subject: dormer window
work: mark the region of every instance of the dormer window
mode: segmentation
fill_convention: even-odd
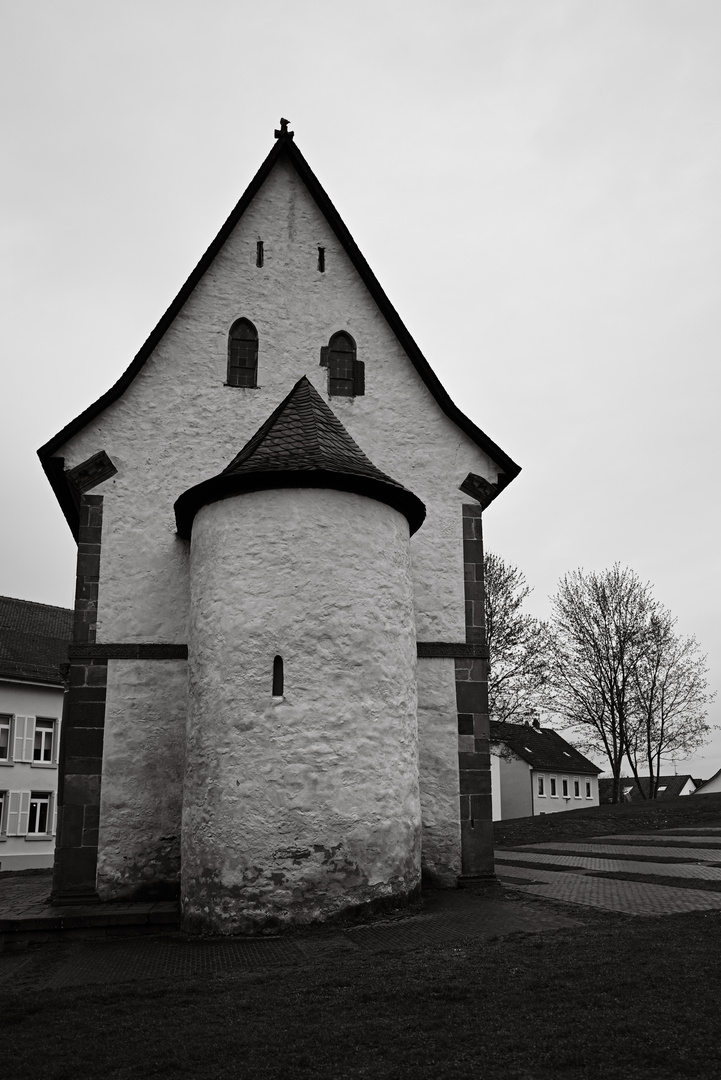
[[[227,385],[237,387],[257,387],[258,335],[254,325],[248,320],[243,318],[236,321],[231,328],[228,341],[228,354]]]
[[[321,366],[328,368],[328,392],[330,397],[339,396],[353,397],[365,395],[364,362],[356,360],[356,346],[351,336],[345,332],[336,332],[330,339],[328,346],[321,348]]]

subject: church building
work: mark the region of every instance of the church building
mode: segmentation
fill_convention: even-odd
[[[493,875],[487,672],[483,619],[482,514],[520,468],[451,401],[378,282],[283,120],[273,147],[233,211],[144,345],[115,385],[39,450],[41,462],[79,546],[74,624],[61,744],[54,896],[58,900],[129,900],[180,895],[182,926],[188,931],[232,934],[321,921],[363,908],[399,905],[418,894],[421,879],[451,888]]]

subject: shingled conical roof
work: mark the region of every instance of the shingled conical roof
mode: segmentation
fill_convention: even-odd
[[[175,503],[176,524],[181,536],[190,537],[194,516],[203,505],[239,493],[281,487],[328,487],[357,493],[387,503],[405,515],[408,520],[411,534],[419,528],[425,517],[425,505],[411,492],[375,467],[353,439],[308,379],[304,376],[222,473],[186,491]]]

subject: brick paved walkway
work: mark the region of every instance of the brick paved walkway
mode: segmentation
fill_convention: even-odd
[[[584,842],[551,842],[500,849],[496,852],[497,872],[500,880],[520,890],[550,899],[635,915],[661,915],[704,910],[721,910],[721,891],[710,891],[651,882],[630,881],[622,875],[634,874],[649,877],[721,881],[721,848],[701,846],[721,835],[718,827],[694,829],[686,828],[680,832],[669,830],[653,834],[593,837]],[[616,879],[596,876],[600,873],[620,875]],[[653,856],[674,861],[654,861]]]
[[[678,860],[706,861],[712,863],[721,863],[721,848],[705,848],[671,847],[660,844],[648,845],[624,844],[601,844],[588,842],[548,842],[530,845],[524,845],[523,850],[529,851],[570,852],[626,856],[653,856]]]
[[[665,915],[704,910],[721,909],[721,893],[645,883],[590,877],[583,875],[522,868],[509,868],[508,873],[524,870],[535,879],[536,883],[514,887],[551,899],[633,915]]]
[[[608,842],[621,842],[625,844],[634,844],[640,841],[649,841],[655,844],[676,844],[705,845],[709,845],[714,848],[721,846],[721,837],[707,834],[701,835],[688,835],[687,831],[682,834],[674,833],[672,836],[670,831],[662,833],[640,833],[602,836],[589,838],[589,843]]]
[[[539,852],[516,851],[499,849],[495,853],[498,866],[497,871],[500,876],[505,862],[518,863],[528,862],[548,864],[549,868],[554,866],[561,870],[571,867],[581,868],[593,871],[615,871],[627,874],[640,874],[665,877],[694,878],[708,880],[721,880],[721,866],[675,862],[671,863],[658,863],[647,861],[624,860],[582,855],[556,855]]]

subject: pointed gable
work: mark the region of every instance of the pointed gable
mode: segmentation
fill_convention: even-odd
[[[305,375],[220,475],[191,487],[175,503],[176,524],[180,535],[189,539],[195,514],[207,503],[245,492],[282,487],[328,487],[357,493],[387,503],[405,515],[412,535],[421,525],[425,516],[425,506],[415,495],[376,468],[353,439]]]
[[[275,133],[277,141],[236,206],[174,300],[127,369],[113,387],[37,451],[41,462],[74,534],[77,535],[77,505],[75,493],[63,471],[62,460],[56,456],[63,446],[123,395],[160,343],[275,168],[282,164],[290,166],[297,175],[336,237],[398,342],[439,407],[494,463],[498,471],[497,483],[485,484],[480,498],[485,507],[520,472],[520,468],[479,428],[453,403],[386,295],[325,191],[295,143],[292,133],[283,128]],[[479,498],[478,492],[472,491],[473,498]]]

